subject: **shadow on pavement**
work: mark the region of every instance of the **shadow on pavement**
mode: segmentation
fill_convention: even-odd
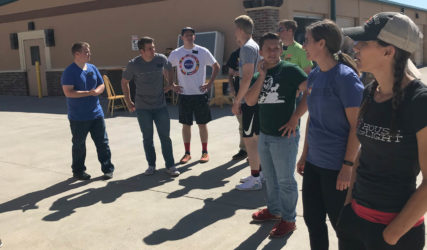
[[[50,114],[67,114],[67,108],[65,96],[45,97],[41,98],[30,96],[0,96],[0,112],[4,111],[11,112],[43,113]],[[114,116],[110,116],[107,111],[108,101],[105,97],[101,97],[100,102],[105,115],[105,119],[108,119],[118,117],[136,117],[136,113],[130,113],[123,110],[114,110]],[[212,121],[213,120],[226,116],[232,116],[231,110],[231,106],[225,106],[222,108],[211,106]],[[168,105],[169,115],[172,120],[178,120],[178,106]]]
[[[163,228],[153,232],[142,240],[144,243],[150,245],[157,245],[167,241],[173,241],[182,239],[187,237],[218,221],[231,217],[240,209],[246,209],[253,210],[265,204],[262,191],[244,192],[233,189],[231,191],[224,193],[218,198],[214,199],[210,198],[204,200],[204,207],[189,214],[183,218],[171,229],[167,229]]]
[[[66,98],[62,96],[44,97],[40,99],[38,97],[28,96],[0,96],[0,111],[13,112],[37,113],[54,114],[60,114],[67,115],[67,109]],[[104,97],[100,97],[100,102],[105,114],[105,119],[110,117],[106,112],[108,104],[108,100]],[[115,117],[118,113],[120,116],[136,116],[133,114],[131,114],[122,110],[114,111]]]
[[[1,204],[0,205],[0,213],[2,213],[17,210],[21,210],[24,212],[31,209],[38,209],[37,203],[45,199],[73,189],[81,187],[95,181],[101,180],[101,176],[97,178],[94,178],[88,181],[77,181],[73,178],[70,178],[64,181],[60,182],[45,189],[26,194],[22,196],[6,202]]]
[[[158,245],[168,241],[176,241],[190,236],[218,221],[231,217],[240,209],[244,209],[255,210],[265,204],[264,197],[264,191],[258,191],[244,192],[236,190],[232,190],[224,193],[219,197],[215,199],[209,198],[204,200],[204,206],[200,209],[193,212],[180,219],[178,223],[171,229],[162,228],[153,232],[149,235],[143,238],[143,242],[148,245]],[[245,163],[237,165],[237,162],[230,161],[211,170],[203,172],[200,176],[193,176],[180,180],[180,185],[185,187],[169,194],[167,198],[176,198],[184,196],[192,189],[210,189],[225,185],[224,179],[236,173],[249,164]],[[274,225],[274,222],[261,223],[258,230],[235,249],[242,249],[240,250],[255,249],[269,236],[270,231]],[[264,249],[280,249],[284,246],[290,236],[280,239],[273,239],[266,245]],[[249,224],[250,218],[247,219]]]
[[[169,241],[179,240],[187,237],[218,221],[231,217],[240,209],[255,209],[260,206],[264,205],[263,192],[243,192],[234,189],[226,193],[223,193],[219,198],[215,199],[209,198],[204,200],[204,206],[200,209],[195,211],[181,219],[172,229],[163,228],[153,232],[143,239],[144,243],[150,245],[158,245],[164,242]],[[250,203],[250,207],[240,205]]]
[[[290,234],[286,236],[283,238],[277,238],[271,239],[271,241],[263,247],[263,250],[270,250],[281,249],[286,245],[287,241],[292,235],[294,233],[290,233]]]
[[[269,232],[270,232],[276,222],[275,222],[269,221],[271,222],[257,223],[251,222],[251,224],[259,224],[260,226],[257,231],[244,241],[237,247],[236,246],[235,250],[254,250],[258,249],[258,246],[267,238],[269,238]],[[267,250],[282,249],[286,244],[288,239],[291,237],[292,233],[283,238],[270,238],[270,242],[266,244],[266,245],[262,248]]]
[[[99,202],[104,203],[111,203],[113,202],[124,194],[132,192],[138,192],[150,189],[172,181],[175,179],[161,170],[151,176],[145,176],[141,174],[133,176],[127,179],[114,181],[109,181],[106,186],[98,188],[91,188],[69,195],[60,198],[53,203],[49,210],[54,212],[44,217],[43,220],[48,221],[58,221],[74,213],[77,208],[86,207],[93,205]],[[186,166],[182,168],[188,168]]]
[[[189,193],[189,191],[196,189],[201,189],[206,190],[224,186],[228,181],[223,180],[229,177],[240,171],[242,169],[249,165],[247,163],[241,164],[237,166],[231,167],[237,163],[236,161],[231,161],[224,164],[209,170],[205,171],[198,176],[191,176],[185,179],[180,179],[178,184],[184,188],[175,191],[169,194],[166,198],[177,198],[185,195]],[[204,167],[204,164],[199,167]]]
[[[15,112],[39,113],[58,114],[67,114],[67,110],[65,97],[44,97],[40,99],[38,97],[28,96],[0,96],[0,111]]]
[[[44,217],[43,220],[48,221],[57,221],[66,217],[74,213],[77,208],[86,207],[93,205],[99,202],[104,203],[109,203],[113,202],[124,194],[132,192],[138,192],[150,189],[164,184],[174,180],[175,179],[164,173],[163,170],[152,176],[145,176],[142,174],[137,175],[124,180],[109,181],[105,187],[97,188],[91,188],[69,195],[60,198],[51,205],[50,210],[55,212]],[[207,183],[214,183],[209,185],[210,188],[214,188],[223,185],[222,182],[218,185],[217,178],[207,178],[202,176],[196,177]],[[178,168],[181,172],[185,172],[193,166],[199,163],[197,161]],[[212,170],[216,173],[220,172],[222,168],[219,169],[215,168]],[[246,164],[242,164],[243,166],[239,167],[236,171],[238,171]],[[223,176],[220,174],[212,174],[215,176]]]

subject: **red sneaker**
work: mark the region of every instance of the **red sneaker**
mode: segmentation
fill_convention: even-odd
[[[180,163],[181,164],[185,164],[191,159],[191,155],[190,154],[186,154],[181,158]]]
[[[252,214],[252,219],[255,221],[262,221],[275,220],[279,220],[282,218],[279,216],[271,214],[267,208],[265,208],[263,209],[258,211]]]
[[[280,222],[276,224],[270,232],[270,237],[283,237],[288,234],[296,230],[296,226],[295,222],[290,222],[282,220]]]
[[[202,153],[202,155],[199,162],[201,163],[205,163],[209,161],[209,157],[208,153]]]

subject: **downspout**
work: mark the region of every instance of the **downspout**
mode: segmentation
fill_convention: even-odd
[[[330,15],[331,21],[332,19],[335,23],[336,21],[336,0],[331,0],[330,5]]]

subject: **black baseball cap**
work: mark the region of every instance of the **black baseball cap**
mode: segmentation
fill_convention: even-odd
[[[192,31],[193,34],[195,34],[195,30],[191,27],[184,27],[181,31],[181,35],[185,35],[183,34],[187,31]]]

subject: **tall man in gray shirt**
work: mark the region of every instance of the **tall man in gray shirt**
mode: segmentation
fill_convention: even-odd
[[[235,97],[232,109],[233,114],[237,115],[242,114],[243,139],[247,150],[249,163],[251,171],[251,175],[245,178],[241,179],[242,184],[237,185],[236,189],[244,191],[255,190],[259,190],[262,188],[262,184],[260,174],[260,164],[258,152],[258,141],[257,137],[259,130],[258,105],[248,106],[245,102],[244,98],[249,88],[253,76],[256,71],[257,65],[259,58],[259,46],[252,38],[252,34],[254,25],[253,21],[248,15],[241,15],[234,20],[235,28],[235,34],[236,40],[240,48],[239,63],[239,69],[240,83],[239,90]]]
[[[126,104],[131,112],[136,111],[139,124],[143,137],[143,144],[148,166],[145,175],[150,175],[154,174],[156,166],[156,155],[153,142],[153,122],[155,123],[160,140],[163,156],[166,166],[166,172],[173,176],[177,176],[180,174],[175,167],[171,140],[170,137],[170,120],[164,94],[164,92],[170,89],[170,84],[164,89],[163,82],[163,74],[167,78],[173,74],[172,68],[166,57],[162,54],[155,53],[154,39],[147,37],[143,37],[138,42],[138,46],[140,55],[130,60],[123,74],[121,83],[123,92],[125,96]],[[130,98],[129,82],[132,78],[135,81],[136,89],[135,105]]]

